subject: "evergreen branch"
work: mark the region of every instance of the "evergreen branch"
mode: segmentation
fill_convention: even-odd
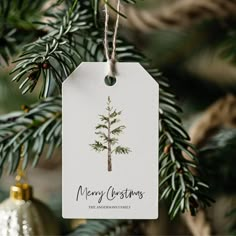
[[[103,122],[108,123],[109,119],[109,118],[103,115],[99,115],[101,121],[105,121]]]
[[[102,124],[98,124],[95,128],[96,129],[108,129],[107,125]]]
[[[130,235],[130,230],[131,226],[132,226],[131,221],[123,220],[87,220],[86,223],[81,225],[71,233],[67,235],[70,236],[78,236],[76,235],[83,236],[89,236],[87,235],[100,236],[104,235],[111,236],[115,236]]]
[[[118,143],[118,139],[116,138],[110,138],[111,145],[114,145]]]
[[[27,43],[33,40],[34,38],[44,34],[44,32],[36,29],[32,23],[32,21],[37,19],[42,16],[44,11],[42,9],[46,1],[36,0],[33,2],[30,0],[25,0],[23,5],[23,1],[1,0],[0,3],[0,45],[1,43],[0,52],[0,63],[3,62],[8,63],[9,59],[18,51],[19,46],[23,43]]]
[[[111,131],[111,134],[116,135],[118,135],[123,132],[123,131],[126,127],[122,125],[123,126],[120,126],[116,128]]]
[[[159,144],[160,166],[160,175],[161,181],[160,183],[161,199],[171,199],[169,211],[171,218],[174,218],[179,212],[190,211],[194,216],[199,207],[204,207],[209,206],[212,201],[207,195],[208,186],[202,181],[200,176],[193,174],[199,171],[199,164],[196,155],[196,151],[189,142],[189,136],[183,128],[180,119],[176,115],[180,110],[173,100],[173,94],[168,91],[169,86],[166,82],[166,78],[160,77],[159,73],[160,95],[160,116],[159,120],[160,138]],[[158,76],[158,72],[154,72],[154,74]]]
[[[100,132],[95,132],[96,136],[97,135],[106,142],[108,142],[108,137],[104,132],[98,131]]]
[[[122,112],[121,111],[117,112],[116,110],[112,112],[110,116],[110,118],[115,118],[117,116],[121,115]]]
[[[115,154],[127,154],[131,152],[130,148],[126,147],[118,146],[111,152],[115,152]]]
[[[0,9],[1,17],[4,19],[8,19],[15,16],[16,18],[16,15],[18,20],[19,15],[23,21],[24,20],[31,16],[32,14],[42,9],[42,7],[45,3],[44,1],[36,0],[33,2],[26,0],[24,2],[20,1],[8,0],[2,0],[0,4]]]
[[[116,118],[112,120],[111,121],[111,125],[115,124],[119,122],[120,122],[120,120]]]
[[[24,154],[23,169],[28,165],[29,160],[33,160],[33,167],[37,164],[44,148],[48,144],[47,158],[50,158],[54,149],[61,144],[61,97],[56,97],[54,98],[49,98],[26,109],[27,112],[10,113],[9,115],[1,117],[0,122],[0,172],[1,174],[6,163],[9,162],[9,173],[14,173],[19,163],[20,155],[20,150],[23,145],[24,147]]]
[[[81,57],[79,50],[80,45],[75,43],[77,39],[76,40],[77,30],[82,31],[91,27],[91,14],[85,10],[80,10],[81,5],[76,3],[76,7],[71,13],[71,7],[68,11],[63,10],[55,14],[46,14],[53,20],[48,23],[41,23],[44,27],[46,26],[50,29],[50,33],[33,43],[27,45],[23,50],[28,52],[22,54],[17,61],[18,63],[12,73],[17,73],[12,80],[18,82],[23,80],[20,86],[23,94],[27,92],[32,92],[37,84],[40,78],[43,77],[43,83],[40,95],[42,97],[47,97],[49,93],[51,80],[54,79],[60,91],[62,82],[76,67]]]
[[[95,142],[95,143],[90,145],[95,151],[100,152],[105,150],[106,149],[108,148],[101,143],[102,142],[96,141]]]

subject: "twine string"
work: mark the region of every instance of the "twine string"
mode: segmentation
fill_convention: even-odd
[[[105,24],[104,39],[104,45],[106,60],[108,61],[110,60],[109,56],[109,52],[108,37],[108,32],[109,16],[108,7],[106,3],[105,4]]]
[[[106,0],[105,3],[105,24],[104,39],[104,43],[105,53],[106,59],[108,63],[108,76],[115,77],[116,73],[117,75],[116,62],[116,43],[118,31],[120,15],[119,13],[120,9],[120,0],[117,0],[117,9],[116,7],[117,13],[116,20],[114,30],[112,45],[112,52],[110,57],[109,54],[109,49],[108,38],[108,34],[109,28],[108,30],[109,22],[109,13],[107,1],[109,0]]]

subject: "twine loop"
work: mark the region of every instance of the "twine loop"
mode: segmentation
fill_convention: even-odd
[[[114,31],[112,45],[112,52],[110,57],[109,52],[108,36],[109,28],[108,30],[109,22],[109,15],[108,4],[108,0],[105,0],[105,23],[104,40],[104,44],[105,54],[108,66],[108,76],[115,78],[116,74],[117,76],[116,59],[116,45],[117,35],[118,31],[120,14],[119,15],[120,7],[120,0],[117,0],[117,6],[116,11],[117,9],[117,14]]]

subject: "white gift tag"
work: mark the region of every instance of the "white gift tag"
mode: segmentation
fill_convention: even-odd
[[[62,134],[63,140],[62,149],[63,161],[62,166],[63,176],[62,183],[63,217],[67,218],[142,219],[156,219],[158,215],[158,111],[159,89],[158,85],[139,63],[117,63],[117,70],[116,83],[112,86],[106,85],[104,81],[107,69],[107,63],[97,63],[82,63],[63,84],[63,92],[62,99],[63,129]]]

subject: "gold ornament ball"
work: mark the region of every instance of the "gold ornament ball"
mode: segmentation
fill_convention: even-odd
[[[19,236],[54,235],[59,235],[60,231],[59,228],[59,224],[57,220],[50,209],[44,204],[32,196],[32,187],[27,184],[16,184],[15,186],[11,186],[10,194],[10,198],[7,199],[0,204],[0,236]]]

